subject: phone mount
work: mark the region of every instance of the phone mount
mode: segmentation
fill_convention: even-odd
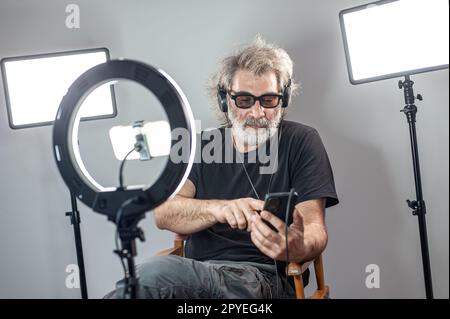
[[[135,137],[136,142],[135,143],[135,148],[139,153],[140,158],[138,158],[142,161],[147,161],[152,159],[152,157],[149,150],[147,138],[142,129],[144,125],[144,121],[143,120],[139,120],[134,122],[132,127],[137,130]]]

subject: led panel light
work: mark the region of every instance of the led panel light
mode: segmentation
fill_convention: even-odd
[[[18,57],[2,58],[1,65],[9,123],[10,127],[15,129],[20,128],[48,125],[53,124],[60,102],[71,84],[84,72],[94,66],[109,61],[109,51],[105,48],[93,49],[63,52]],[[117,113],[114,95],[113,86],[103,86],[91,94],[85,101],[80,112],[82,120],[96,119],[114,117]]]
[[[341,11],[339,15],[347,62],[349,76],[351,84],[357,84],[448,68],[449,64],[449,0],[384,0],[352,8]]]

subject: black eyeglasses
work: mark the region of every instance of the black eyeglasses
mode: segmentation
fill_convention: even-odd
[[[246,109],[251,108],[258,100],[262,107],[267,108],[274,108],[278,106],[283,96],[279,94],[265,94],[257,97],[249,93],[241,93],[234,95],[230,94],[231,99],[233,100],[238,108]]]

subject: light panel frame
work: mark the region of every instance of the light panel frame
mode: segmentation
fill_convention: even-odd
[[[412,69],[401,70],[396,72],[374,76],[360,77],[356,77],[354,73],[355,66],[352,63],[351,53],[349,47],[349,40],[347,36],[347,32],[345,22],[345,15],[364,10],[391,4],[400,1],[408,1],[406,0],[382,0],[369,3],[340,11],[339,14],[339,18],[344,48],[348,74],[350,82],[354,85],[387,79],[428,72],[445,69],[449,67],[448,60],[447,58],[447,63]],[[417,41],[415,42],[407,43],[402,49],[402,54],[412,54],[419,46],[424,45]],[[410,32],[407,25],[402,25],[402,28],[393,30],[391,31],[400,35]],[[447,53],[448,51],[448,39],[441,39],[447,42]],[[446,33],[448,33],[448,24]],[[425,3],[427,1],[421,0]],[[448,13],[448,6],[447,8],[447,15]],[[379,22],[383,24],[383,21]],[[374,61],[376,64],[378,61]]]
[[[110,53],[108,48],[104,47],[100,47],[98,48],[81,49],[77,50],[63,51],[48,53],[44,53],[11,57],[7,57],[0,60],[0,65],[3,82],[3,85],[6,103],[8,122],[11,129],[17,129],[37,127],[52,125],[55,121],[37,121],[33,123],[21,124],[15,124],[14,121],[10,93],[10,83],[8,83],[8,77],[6,64],[10,62],[25,61],[57,57],[68,57],[76,55],[85,54],[96,53],[100,52],[105,54],[106,62],[110,60]],[[112,113],[99,115],[82,117],[80,121],[86,121],[104,119],[113,118],[117,116],[117,109],[114,86],[110,84],[110,93],[111,97]],[[58,104],[55,107],[55,117],[57,109]],[[28,92],[24,92],[25,95]]]

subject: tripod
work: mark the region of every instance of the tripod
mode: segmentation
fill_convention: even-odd
[[[426,223],[425,216],[426,212],[426,208],[422,193],[421,177],[420,170],[418,149],[415,123],[416,119],[417,108],[414,103],[416,97],[414,96],[413,87],[414,82],[410,80],[409,74],[405,76],[405,81],[398,81],[399,88],[404,90],[405,107],[401,111],[406,115],[409,126],[410,138],[414,172],[416,196],[417,199],[412,201],[408,200],[407,201],[408,206],[413,210],[413,215],[418,215],[419,230],[421,247],[423,268],[426,293],[426,299],[433,299],[432,280],[428,245]],[[424,100],[420,94],[416,98],[421,101]]]
[[[83,253],[81,236],[80,225],[80,217],[79,212],[77,207],[77,203],[75,194],[70,190],[71,202],[71,206],[72,210],[64,214],[70,217],[71,223],[73,225],[74,231],[75,242],[76,248],[77,260],[79,271],[80,284],[81,294],[82,299],[87,299],[88,297],[86,279],[85,273]]]

